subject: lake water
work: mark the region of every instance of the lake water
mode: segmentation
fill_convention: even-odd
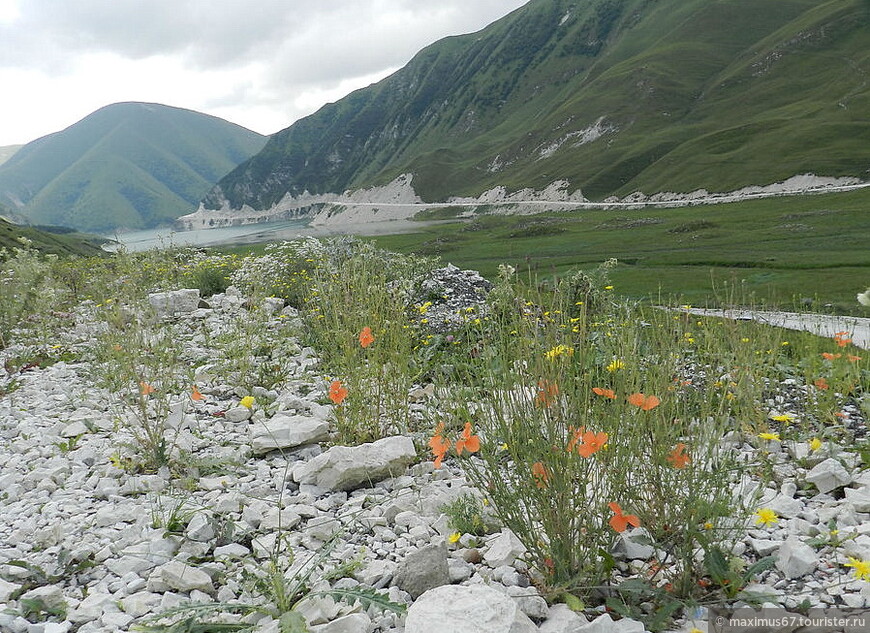
[[[302,236],[321,237],[344,234],[367,235],[378,235],[411,232],[419,230],[426,226],[438,222],[424,222],[404,220],[373,222],[337,227],[309,226],[309,220],[305,219],[188,231],[176,231],[170,228],[163,228],[129,232],[105,236],[111,239],[116,240],[128,251],[137,251],[174,246],[212,246],[224,244],[243,244],[287,240]],[[112,245],[106,245],[107,250],[116,250]]]

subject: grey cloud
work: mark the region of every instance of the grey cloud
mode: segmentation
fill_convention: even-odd
[[[182,62],[200,70],[239,67],[256,60],[281,66],[281,74],[290,80],[340,79],[365,74],[403,63],[424,44],[448,34],[476,29],[522,4],[525,0],[442,0],[434,3],[427,0],[259,0],[46,0],[29,0],[21,3],[22,19],[10,25],[0,26],[0,39],[6,43],[0,53],[0,66],[33,66],[45,69],[60,68],[77,53],[107,51],[134,60],[156,55],[178,55]]]

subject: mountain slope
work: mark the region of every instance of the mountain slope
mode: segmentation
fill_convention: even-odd
[[[442,201],[451,196],[475,196],[500,184],[512,191],[529,186],[539,190],[559,179],[593,199],[642,191],[731,190],[745,185],[774,183],[799,173],[867,178],[870,168],[870,124],[865,115],[870,105],[870,2],[863,0],[535,0],[476,34],[447,38],[421,51],[406,67],[377,84],[358,91],[274,135],[261,152],[226,175],[202,202],[205,209],[273,208],[286,194],[338,192],[386,183],[403,173],[412,173],[414,190],[427,202]]]
[[[21,149],[22,145],[9,145],[0,147],[0,164],[5,162],[20,149]]]
[[[0,166],[0,200],[31,223],[63,225],[90,231],[107,231],[119,228],[148,228],[170,222],[176,217],[190,210],[219,178],[263,147],[265,137],[224,120],[188,110],[148,103],[119,103],[102,108],[67,129],[27,144]]]
[[[104,240],[93,235],[86,235],[58,227],[36,227],[22,226],[9,222],[2,217],[8,214],[8,209],[0,204],[0,262],[17,248],[29,247],[45,254],[53,254],[67,256],[99,256],[107,254],[100,245]]]

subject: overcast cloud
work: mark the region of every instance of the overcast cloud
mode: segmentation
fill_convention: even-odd
[[[419,49],[445,36],[476,31],[522,5],[529,0],[0,0],[0,134],[0,146],[26,142],[68,126],[102,106],[121,101],[150,101],[207,112],[264,133],[272,133],[353,90],[379,80],[406,64]]]

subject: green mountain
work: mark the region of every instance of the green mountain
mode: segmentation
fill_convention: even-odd
[[[63,131],[41,138],[26,145],[0,166],[0,201],[30,223],[60,225],[93,232],[152,227],[170,222],[179,215],[190,211],[219,178],[263,147],[266,137],[221,119],[192,111],[150,103],[119,103],[100,109]]]
[[[14,155],[23,145],[11,145],[0,147],[0,165],[1,165]]]
[[[205,209],[252,207],[260,211],[274,206],[285,194],[328,193],[385,184],[404,173],[412,173],[414,190],[427,202],[443,201],[452,196],[476,196],[494,187],[542,189],[560,179],[593,200],[635,192],[726,191],[753,184],[771,184],[801,173],[867,178],[870,168],[870,8],[869,0],[534,0],[476,34],[446,38],[424,49],[404,68],[377,84],[355,92],[272,136],[261,152],[226,175],[202,202]]]

